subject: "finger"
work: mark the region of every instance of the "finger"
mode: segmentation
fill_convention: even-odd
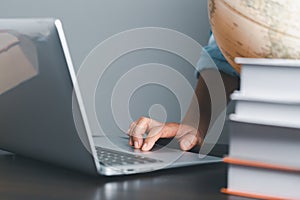
[[[134,145],[135,148],[141,148],[141,147],[143,143],[143,135],[147,132],[153,127],[161,125],[162,123],[152,119],[144,117],[141,117],[136,121],[132,123],[131,124],[128,133],[129,137],[130,135],[129,143],[130,145]]]
[[[132,132],[136,124],[136,122],[132,122],[127,132],[128,135],[131,140],[131,138]]]
[[[159,126],[152,128],[145,139],[142,147],[142,151],[147,151],[151,150],[158,139],[161,138],[162,135],[164,131],[165,126]]]
[[[133,142],[134,147],[138,149],[141,148],[141,147],[143,143],[143,136],[149,129],[150,124],[152,120],[150,118],[146,118],[142,117],[135,123],[135,125],[131,130],[130,134],[132,138],[131,138]]]
[[[160,123],[162,124],[151,129],[151,130],[148,134],[147,138],[144,141],[144,143],[142,149],[144,151],[148,151],[152,149],[156,141],[160,138],[170,138],[175,137],[178,131],[179,125],[178,123],[170,123],[164,124]]]
[[[128,128],[127,133],[129,136],[131,132],[135,126],[137,122],[135,121],[131,123],[129,129]]]
[[[131,137],[129,137],[129,145],[132,146],[133,146],[133,141]]]
[[[134,127],[136,122],[132,122],[134,123],[131,123],[130,127],[127,132],[127,133],[129,137],[129,145],[132,146],[133,146],[133,142],[132,138],[131,133]]]
[[[134,146],[136,148],[140,148],[143,142],[143,136],[146,131],[147,131],[147,126],[143,123],[145,123],[144,120],[139,119],[131,124],[130,127],[128,134],[129,136],[129,144],[130,146]]]
[[[157,121],[149,118],[143,117],[142,117],[137,120],[131,123],[129,128],[127,132],[128,135],[132,135],[135,128],[137,124],[143,123],[144,122],[148,123],[148,127],[146,128],[150,129],[156,126],[159,126],[163,124],[163,123]],[[148,131],[150,130],[145,130]]]
[[[180,148],[185,151],[187,151],[191,149],[199,143],[199,137],[197,133],[198,132],[191,132],[186,134],[180,138]]]
[[[131,137],[132,143],[133,141],[133,146],[137,149],[141,148],[141,147],[143,143],[143,136],[145,133],[147,128],[143,127],[136,126],[133,131],[133,133]]]

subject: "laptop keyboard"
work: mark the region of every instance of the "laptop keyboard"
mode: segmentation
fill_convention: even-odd
[[[115,166],[130,165],[141,164],[158,163],[163,161],[155,159],[154,159],[138,155],[131,154],[119,151],[117,151],[110,149],[100,147],[96,147],[96,149],[98,157],[100,163],[107,166]]]

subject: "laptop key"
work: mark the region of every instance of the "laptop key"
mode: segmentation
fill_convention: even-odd
[[[156,163],[163,162],[160,160],[132,154],[123,152],[110,149],[108,149],[101,147],[96,147],[96,149],[99,161],[101,164],[109,166],[117,166],[128,165],[141,164]]]

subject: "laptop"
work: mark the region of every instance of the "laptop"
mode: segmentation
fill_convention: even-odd
[[[210,156],[200,156],[196,153],[186,152],[158,145],[150,152],[143,152],[134,149],[128,145],[128,137],[125,133],[115,134],[102,134],[102,136],[93,137],[90,130],[90,126],[81,95],[60,19],[0,19],[0,25],[0,136],[0,148],[11,152],[93,175],[104,175],[109,176],[141,173],[164,169],[209,163],[220,162],[221,158]]]

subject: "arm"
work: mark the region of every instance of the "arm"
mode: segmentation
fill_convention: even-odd
[[[206,84],[210,84],[213,88],[214,86],[213,80],[216,80],[220,73],[224,84],[226,95],[226,101],[229,102],[229,97],[231,93],[235,90],[239,88],[239,78],[227,74],[221,71],[218,71],[214,69],[204,69],[200,74],[200,75],[195,92],[197,99],[201,117],[198,123],[198,131],[203,134],[204,137],[207,132],[211,120],[214,122],[218,116],[225,108],[221,106],[217,107],[217,115],[212,117],[211,112],[211,104],[210,95]],[[195,124],[197,123],[192,120],[195,119],[195,108],[196,102],[192,101],[190,106],[182,123],[187,124]],[[203,77],[206,77],[206,81],[207,79],[209,83],[205,83]]]
[[[179,139],[181,150],[188,150],[192,148],[197,144],[201,143],[207,131],[209,124],[211,120],[215,121],[217,116],[211,116],[211,106],[209,93],[206,85],[204,81],[203,76],[207,77],[209,81],[214,81],[215,77],[219,71],[212,69],[207,69],[202,71],[195,92],[197,98],[192,101],[190,106],[182,123],[181,124],[175,123],[162,123],[149,118],[142,117],[136,121],[131,124],[128,134],[130,135],[129,144],[139,149],[140,148],[145,151],[150,150],[159,138],[165,138],[176,137]],[[224,84],[227,98],[226,96],[227,102],[229,97],[229,96],[234,90],[238,88],[239,84],[238,78],[226,74],[220,71]],[[198,123],[194,121],[196,115],[195,110],[196,101],[198,101],[198,105],[200,110],[201,119]],[[218,107],[217,111],[220,113],[225,107]],[[147,138],[144,140],[142,136],[147,132],[148,134]],[[197,129],[192,125],[197,123],[198,129]]]

